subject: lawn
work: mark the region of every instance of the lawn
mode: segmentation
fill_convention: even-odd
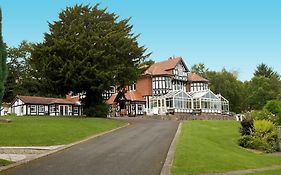
[[[241,148],[237,145],[237,140],[239,136],[238,129],[240,125],[237,121],[185,121],[182,126],[182,130],[176,150],[174,162],[172,168],[172,175],[191,174],[209,173],[216,172],[223,172],[233,170],[255,168],[278,164],[281,164],[281,157],[259,153],[255,153]]]
[[[120,121],[108,119],[100,118],[93,118],[71,117],[48,117],[44,116],[36,117],[26,117],[6,117],[12,119],[12,123],[0,123],[0,146],[36,146],[55,145],[68,144],[88,137],[96,134],[116,128],[125,124],[125,123]]]
[[[3,166],[5,166],[11,163],[13,162],[11,162],[6,160],[0,159],[0,167]]]

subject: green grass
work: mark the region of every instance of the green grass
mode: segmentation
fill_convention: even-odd
[[[13,162],[11,162],[6,160],[0,159],[0,167],[3,166],[5,166],[11,163]]]
[[[191,174],[209,173],[216,172],[223,172],[233,170],[254,168],[267,166],[277,164],[281,164],[281,157],[251,152],[239,147],[237,143],[239,136],[238,128],[240,124],[235,121],[188,121],[183,123],[182,130],[176,150],[175,158],[172,169],[172,175]]]
[[[97,118],[68,117],[48,117],[44,116],[36,117],[6,117],[12,119],[12,123],[0,123],[0,146],[34,146],[57,145],[66,144],[83,139],[92,135],[116,128],[124,124],[124,122],[109,119]]]

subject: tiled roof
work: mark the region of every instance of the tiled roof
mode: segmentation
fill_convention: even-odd
[[[43,104],[41,105],[47,104],[45,105],[50,104],[78,104],[75,102],[73,102],[69,100],[60,98],[51,98],[45,97],[29,96],[19,96],[18,94],[17,98],[18,98],[24,102],[24,103],[35,104]]]
[[[144,74],[157,75],[171,75],[171,72],[167,71],[173,69],[174,69],[178,63],[182,60],[180,57],[175,57],[177,58],[171,58],[167,60],[155,63],[148,68],[145,72]]]
[[[189,73],[188,76],[188,81],[195,82],[208,82],[208,80],[195,73]]]
[[[117,93],[115,94],[114,94],[105,102],[109,105],[112,105],[114,102],[117,95]]]
[[[128,91],[125,93],[125,97],[127,101],[144,101],[146,100],[142,97],[141,93],[140,95],[137,91]],[[114,94],[105,102],[110,105],[113,104],[118,94],[116,93],[117,94]]]
[[[125,94],[125,98],[130,101],[145,101],[145,99],[136,91],[127,91]]]

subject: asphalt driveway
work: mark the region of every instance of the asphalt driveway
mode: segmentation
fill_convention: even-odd
[[[0,173],[2,175],[159,175],[163,165],[170,145],[176,132],[178,126],[178,122],[172,121],[149,120],[139,119],[128,119],[131,125],[116,131],[97,138],[92,139],[64,150],[30,162],[26,164],[16,167]]]

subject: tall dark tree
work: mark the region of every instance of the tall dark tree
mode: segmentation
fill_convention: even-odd
[[[98,5],[93,7],[86,5],[76,5],[73,7],[68,7],[59,14],[59,20],[49,24],[50,33],[45,33],[44,41],[36,46],[31,61],[33,68],[38,73],[37,75],[44,86],[43,90],[48,90],[55,94],[65,94],[70,91],[77,92],[84,92],[86,96],[83,101],[85,114],[89,116],[94,116],[103,115],[99,111],[103,102],[102,94],[105,90],[109,90],[111,85],[117,85],[123,86],[130,84],[136,80],[139,74],[137,67],[139,63],[149,55],[145,55],[146,49],[138,44],[137,40],[138,36],[132,33],[133,26],[129,24],[129,19],[120,20],[118,16],[114,13],[110,13],[105,9],[100,9]]]
[[[0,7],[0,105],[1,105],[4,92],[4,85],[7,75],[7,70],[6,59],[7,55],[6,50],[6,46],[4,42],[3,43],[2,30],[2,12]]]
[[[263,63],[262,63],[258,65],[254,73],[254,75],[255,77],[260,76],[262,76],[268,78],[274,77],[278,79],[280,79],[280,75],[275,71],[274,71],[272,67],[270,67],[267,65]]]

